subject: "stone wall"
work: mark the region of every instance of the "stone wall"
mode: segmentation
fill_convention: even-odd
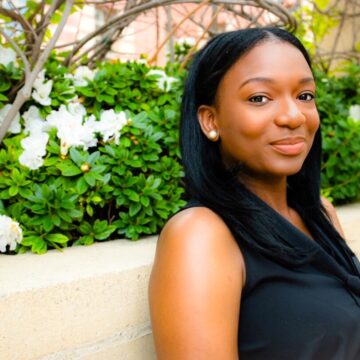
[[[87,247],[75,247],[67,249],[62,252],[51,251],[41,256],[30,254],[11,256],[0,255],[0,360],[139,360],[151,360],[155,359],[148,309],[147,285],[156,245],[156,236],[135,242],[124,240],[100,243]]]
[[[0,360],[156,360],[150,325],[147,292],[148,280],[156,249],[156,236],[134,242],[125,240],[98,243],[88,247],[75,247],[66,249],[62,252],[50,251],[42,256],[27,254],[14,256],[0,255]],[[338,208],[338,214],[350,245],[360,258],[360,203]]]

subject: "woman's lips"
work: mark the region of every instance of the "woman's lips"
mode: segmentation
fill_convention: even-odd
[[[304,151],[305,145],[305,141],[302,139],[285,139],[283,140],[282,140],[271,143],[271,145],[274,149],[276,151],[282,154],[289,155],[297,155]]]

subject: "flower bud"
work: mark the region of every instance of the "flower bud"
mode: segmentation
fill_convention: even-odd
[[[90,165],[87,163],[83,163],[80,168],[83,173],[85,173],[89,172],[90,168]]]

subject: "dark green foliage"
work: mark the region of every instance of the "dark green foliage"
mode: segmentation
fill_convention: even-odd
[[[317,104],[322,125],[323,145],[322,186],[323,194],[333,199],[338,204],[353,201],[359,198],[360,190],[360,121],[349,117],[349,110],[352,105],[360,104],[360,66],[355,64],[349,64],[345,69],[344,75],[338,76],[326,76],[320,72],[316,72],[317,82]]]
[[[6,66],[0,63],[0,108],[1,108],[10,101],[8,96],[12,88],[18,81],[22,79],[23,75],[23,70],[15,66],[14,63],[11,63]]]
[[[55,132],[51,131],[44,165],[37,170],[30,170],[19,163],[18,158],[22,151],[20,142],[26,135],[9,135],[2,145],[0,152],[0,211],[19,222],[24,232],[24,239],[15,252],[31,251],[41,254],[52,248],[60,249],[72,245],[88,245],[94,242],[123,237],[134,240],[143,235],[158,233],[167,219],[184,205],[182,181],[183,173],[180,163],[178,145],[178,130],[181,81],[174,83],[170,91],[165,92],[158,88],[156,77],[147,75],[149,67],[138,63],[100,64],[96,78],[86,86],[75,88],[89,114],[101,115],[99,111],[114,108],[118,111],[125,110],[130,121],[122,130],[119,144],[99,141],[98,146],[87,150],[72,147],[66,156],[60,155],[59,141]],[[75,92],[66,76],[67,70],[52,59],[46,66],[46,76],[54,81],[51,106],[42,107],[41,111],[44,116],[73,96]],[[28,108],[33,102],[29,101],[24,108]]]
[[[178,143],[179,109],[182,91],[182,80],[187,72],[179,70],[178,64],[167,64],[166,74],[179,78],[178,82],[173,83],[170,91],[165,92],[158,88],[156,76],[148,75],[149,67],[141,63],[99,63],[97,75],[87,86],[74,88],[66,75],[69,71],[52,58],[46,65],[46,76],[54,81],[51,106],[41,107],[41,113],[45,116],[77,94],[89,114],[99,117],[102,110],[113,109],[117,112],[124,111],[131,120],[122,130],[119,144],[99,141],[97,147],[86,150],[72,147],[66,156],[60,155],[60,144],[55,131],[51,131],[44,164],[39,170],[31,170],[20,165],[18,158],[22,151],[20,142],[26,135],[9,135],[4,141],[0,150],[0,213],[6,214],[19,222],[24,232],[24,239],[15,252],[29,251],[43,253],[52,248],[59,249],[73,245],[88,245],[94,242],[123,237],[134,240],[143,235],[158,233],[167,219],[184,205],[183,172],[181,167]],[[322,123],[324,155],[322,184],[323,194],[333,199],[337,204],[358,199],[360,191],[360,122],[349,117],[349,107],[360,102],[360,67],[352,64],[341,77],[329,77],[317,71],[317,103]],[[5,79],[0,87],[0,94],[6,95],[14,81],[19,77],[20,70],[1,67],[0,78]],[[22,113],[34,102],[30,100],[23,108]],[[0,101],[8,102],[0,96]]]

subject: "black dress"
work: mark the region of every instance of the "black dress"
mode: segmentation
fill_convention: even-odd
[[[274,210],[272,210],[277,223],[289,240],[301,246],[316,247],[317,252],[312,261],[301,266],[289,267],[276,262],[272,259],[257,253],[244,244],[240,246],[244,258],[246,270],[246,283],[242,293],[238,338],[239,360],[360,360],[360,263],[346,244],[333,244],[317,226],[313,241]],[[190,202],[187,207],[202,206],[198,203]]]

